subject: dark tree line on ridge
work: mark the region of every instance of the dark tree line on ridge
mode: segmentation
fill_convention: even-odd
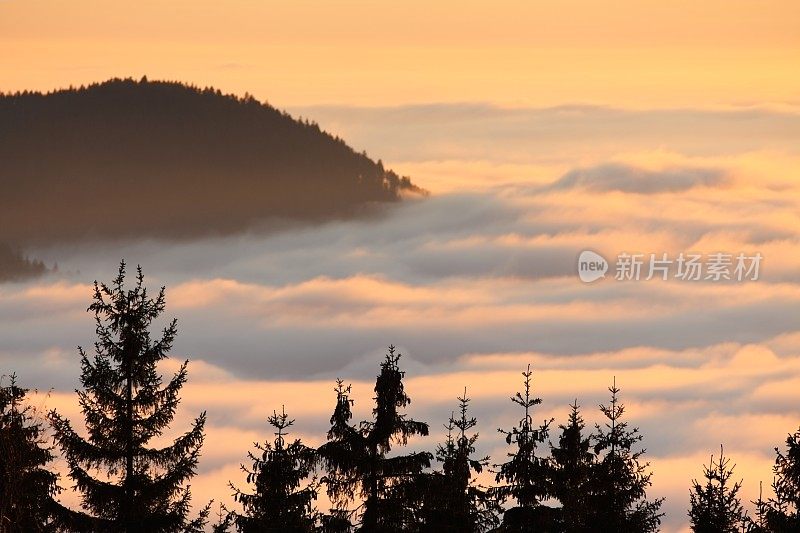
[[[118,79],[45,93],[28,91],[0,95],[0,281],[36,276],[46,271],[37,261],[27,261],[22,251],[41,245],[126,238],[189,239],[271,229],[288,224],[307,224],[374,213],[374,206],[397,202],[407,193],[425,193],[407,178],[399,175],[308,120],[298,119],[249,95],[237,98],[210,87],[201,88],[176,82]],[[142,193],[136,202],[111,202],[106,199],[123,195],[133,187]],[[103,196],[86,193],[102,190]]]
[[[588,432],[577,401],[571,405],[566,422],[553,429],[553,419],[536,424],[534,411],[541,401],[534,393],[531,367],[523,373],[523,389],[510,398],[521,416],[515,426],[500,430],[509,449],[503,463],[476,455],[477,434],[466,388],[445,426],[447,434],[434,453],[401,451],[411,437],[429,435],[429,424],[409,418],[404,409],[412,402],[404,386],[399,353],[390,347],[377,375],[372,418],[355,424],[350,387],[338,379],[327,441],[316,449],[290,437],[294,420],[281,408],[266,419],[275,433],[247,454],[246,486],[229,486],[240,509],[229,511],[221,505],[212,519],[211,502],[192,515],[189,482],[196,472],[204,437],[205,413],[201,413],[183,434],[162,448],[152,444],[171,424],[187,374],[187,362],[167,381],[157,372],[157,363],[166,358],[177,332],[174,320],[154,337],[150,326],[165,310],[164,288],[151,298],[138,268],[133,288],[125,288],[125,262],[111,285],[96,283],[89,311],[95,314],[97,339],[92,354],[80,349],[82,390],[77,391],[86,431],[77,431],[70,420],[52,410],[47,416],[58,449],[66,460],[69,478],[82,499],[80,511],[59,504],[59,477],[49,468],[57,450],[47,442],[45,424],[25,399],[28,391],[18,386],[12,374],[10,384],[0,387],[0,532],[72,531],[83,532],[240,532],[334,533],[355,532],[557,532],[561,533],[652,532],[660,530],[662,500],[646,497],[652,474],[639,446],[644,437],[626,422],[616,382],[609,389],[610,401],[599,408],[605,420]],[[787,438],[785,449],[776,449],[772,498],[757,500],[754,518],[744,512],[732,466],[723,449],[704,468],[702,481],[692,481],[690,519],[693,532],[787,533],[800,531],[800,430]],[[323,490],[333,505],[327,512],[317,509],[315,502]],[[477,476],[487,471],[495,478],[492,486],[482,486]]]
[[[46,273],[48,269],[42,261],[27,257],[20,249],[10,246],[6,244],[0,243],[0,281],[15,281],[38,276]]]

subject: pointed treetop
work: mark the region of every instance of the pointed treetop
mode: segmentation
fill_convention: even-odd
[[[403,354],[396,352],[396,348],[393,344],[388,347],[388,351],[385,356],[385,360],[381,364],[381,370],[388,369],[395,371],[400,372],[401,376],[404,376],[405,372],[399,370],[399,361]]]
[[[471,399],[467,395],[467,389],[465,386],[463,396],[458,396],[460,414],[460,418],[454,420],[453,423],[455,427],[459,430],[461,439],[466,438],[466,432],[477,425],[477,421],[475,417],[466,417]]]
[[[289,419],[287,414],[285,412],[285,406],[282,405],[282,412],[280,415],[273,409],[273,415],[268,417],[268,423],[278,430],[273,434],[277,437],[274,442],[277,449],[282,449],[286,443],[284,438],[288,433],[284,431],[292,426],[296,420],[292,419]]]
[[[530,364],[527,365],[527,370],[521,373],[524,377],[524,393],[518,392],[510,399],[515,403],[527,409],[534,406],[541,404],[541,398],[531,398],[532,378],[533,373],[530,367]]]

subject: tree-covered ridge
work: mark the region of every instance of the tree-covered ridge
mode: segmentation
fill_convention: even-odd
[[[344,141],[321,130],[317,124],[299,120],[248,95],[242,98],[175,82],[121,79],[46,93],[27,92],[0,95],[0,241],[18,245],[59,242],[88,238],[145,237],[191,237],[244,231],[273,220],[312,221],[355,215],[371,203],[398,201],[404,191],[420,191],[414,184],[346,145]],[[133,188],[141,192],[136,202],[120,201]]]

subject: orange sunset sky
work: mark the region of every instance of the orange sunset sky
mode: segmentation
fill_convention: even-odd
[[[167,314],[180,320],[174,361],[192,359],[176,432],[201,410],[209,410],[207,440],[193,489],[195,505],[213,498],[230,503],[228,480],[241,484],[239,465],[253,441],[267,438],[265,417],[282,404],[297,421],[297,435],[318,445],[328,424],[336,375],[354,383],[357,416],[369,416],[372,381],[385,346],[393,342],[403,352],[413,416],[431,422],[432,436],[411,445],[433,449],[457,395],[468,385],[480,426],[480,450],[499,459],[507,450],[495,428],[508,426],[516,415],[508,401],[529,362],[542,403],[538,417],[564,422],[568,403],[577,397],[589,426],[600,421],[596,407],[615,375],[632,424],[641,426],[654,475],[650,496],[666,496],[663,532],[687,531],[688,487],[721,442],[736,464],[746,501],[757,497],[759,480],[769,485],[774,448],[800,423],[800,1],[732,1],[394,2],[227,1],[119,2],[0,0],[0,91],[46,90],[122,77],[178,80],[255,98],[310,119],[432,192],[430,198],[405,202],[377,220],[333,222],[316,227],[177,243],[134,241],[30,250],[60,271],[37,280],[0,285],[0,374],[15,370],[26,385],[53,392],[35,400],[80,421],[74,390],[79,372],[76,345],[91,346],[94,324],[86,312],[93,279],[110,280],[120,257],[143,265],[149,285],[167,285]],[[764,254],[759,281],[730,283],[663,281],[580,283],[572,260],[587,247],[612,258],[623,251],[677,255],[684,251]]]
[[[415,102],[487,101],[505,105],[551,106],[566,103],[642,106],[797,105],[800,75],[796,66],[800,44],[797,27],[800,5],[790,1],[687,1],[543,2],[533,1],[465,2],[269,1],[79,2],[4,0],[0,6],[0,82],[4,89],[45,89],[143,73],[155,78],[190,80],[242,94],[246,91],[281,106],[320,104],[393,105]]]

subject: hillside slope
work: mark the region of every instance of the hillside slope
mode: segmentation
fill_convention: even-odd
[[[21,247],[92,239],[137,238],[186,238],[243,231],[272,220],[317,221],[357,214],[370,204],[399,201],[402,191],[420,191],[417,187],[312,124],[293,119],[289,115],[249,97],[239,98],[211,89],[200,89],[179,83],[116,79],[98,84],[44,94],[27,92],[0,96],[0,242]]]

